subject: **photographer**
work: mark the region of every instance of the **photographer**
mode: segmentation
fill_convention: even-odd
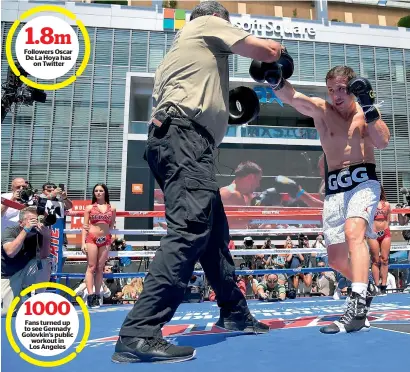
[[[253,238],[248,236],[244,238],[244,245],[240,248],[243,250],[251,249],[255,249],[254,244]],[[253,266],[254,256],[246,255],[242,256],[242,257],[245,262],[245,264],[246,268],[251,269],[253,269]]]
[[[5,315],[13,300],[23,289],[33,284],[43,282],[49,281],[51,272],[51,265],[48,259],[50,252],[50,229],[46,227],[39,221],[36,207],[26,207],[19,212],[19,224],[16,226],[11,226],[7,227],[2,235],[2,245],[1,256],[2,264],[1,268],[2,274],[1,282],[2,294],[2,315]]]
[[[1,232],[3,233],[5,229],[9,226],[17,226],[19,223],[19,210],[12,208],[2,204],[1,207],[1,225],[2,223]],[[20,191],[28,186],[28,182],[23,178],[19,177],[12,180],[12,192],[2,194],[1,197],[9,200],[17,202],[21,202],[20,199]]]
[[[46,183],[42,186],[42,193],[39,198],[43,198],[54,201],[58,201],[63,202],[64,206],[64,209],[67,210],[72,209],[73,205],[72,201],[67,197],[67,193],[64,189],[64,185],[60,184],[58,188],[54,183],[48,183],[50,182]]]

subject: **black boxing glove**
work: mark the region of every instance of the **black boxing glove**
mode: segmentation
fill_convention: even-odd
[[[297,199],[300,195],[299,195],[302,190],[300,190],[299,186],[296,182],[289,178],[285,176],[275,176],[274,181],[275,187],[277,188],[279,192],[285,192],[289,194],[293,199]]]
[[[370,82],[366,79],[361,77],[357,77],[350,80],[347,85],[347,92],[356,96],[359,104],[362,108],[365,116],[366,123],[370,123],[379,119],[380,119],[380,114],[378,110],[374,105],[375,99],[375,94],[373,90]]]
[[[281,66],[277,62],[269,63],[262,62],[255,60],[253,60],[250,67],[249,71],[250,75],[256,82],[261,83],[268,82],[274,90],[278,90],[282,88],[284,84],[285,80],[284,80]]]
[[[254,206],[276,206],[281,205],[281,196],[277,191],[275,188],[270,188],[264,191],[256,197],[252,199],[252,203],[250,203]]]
[[[284,87],[285,80],[290,78],[294,71],[294,65],[292,57],[288,54],[286,49],[281,51],[281,56],[277,62],[269,63],[262,62],[254,60],[252,62],[249,71],[250,75],[256,82],[263,83],[266,81],[272,88],[274,90],[279,90]]]

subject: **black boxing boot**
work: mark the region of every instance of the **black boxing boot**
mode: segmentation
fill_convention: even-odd
[[[322,327],[319,332],[326,334],[349,333],[363,331],[368,331],[370,328],[370,324],[367,318],[367,314],[366,299],[353,291],[348,299],[347,306],[346,310],[339,320],[327,326]]]
[[[231,310],[220,308],[220,316],[219,320],[215,324],[215,325],[226,330],[230,331],[245,332],[243,333],[256,334],[265,333],[269,332],[270,328],[269,326],[256,320],[251,314],[249,310],[245,313],[242,311]]]

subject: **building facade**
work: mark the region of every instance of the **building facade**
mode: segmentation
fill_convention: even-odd
[[[156,5],[145,8],[106,4],[92,4],[77,2],[54,2],[76,14],[86,25],[92,46],[91,57],[84,74],[68,87],[55,91],[49,91],[46,103],[20,108],[18,112],[7,116],[2,125],[2,191],[8,190],[12,179],[18,176],[27,177],[37,189],[45,182],[65,183],[72,199],[90,199],[92,188],[98,181],[109,185],[112,200],[122,202],[125,197],[125,163],[129,140],[145,141],[146,135],[146,122],[149,118],[150,97],[155,69],[170,47],[178,27],[182,27],[181,13],[166,17],[163,8]],[[378,172],[392,202],[401,200],[399,189],[403,186],[410,187],[410,29],[329,21],[253,15],[231,14],[232,22],[256,35],[281,41],[295,59],[295,72],[290,81],[307,94],[326,96],[324,80],[327,71],[335,65],[346,64],[371,81],[377,93],[384,119],[391,130],[392,138],[389,147],[382,151],[376,150]],[[285,145],[291,142],[307,146],[319,146],[318,139],[289,139],[248,135],[248,130],[229,130],[225,142]],[[2,1],[2,47],[13,22],[23,11],[43,3],[35,1]],[[230,60],[232,86],[241,85],[255,86],[248,73],[250,60],[235,55]],[[7,64],[3,48],[2,78],[7,75]],[[72,25],[79,35],[80,45],[79,63],[84,49],[81,33]],[[270,102],[274,112],[280,112],[278,106]],[[189,19],[189,11],[182,10],[185,19]],[[173,17],[173,22],[164,22]],[[263,125],[272,125],[265,120]]]

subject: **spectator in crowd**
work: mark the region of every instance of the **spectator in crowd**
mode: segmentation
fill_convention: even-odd
[[[123,303],[125,304],[130,303],[134,303],[139,297],[143,289],[143,278],[134,278],[130,283],[130,284],[125,285],[122,289],[123,297],[122,295]],[[128,301],[131,300],[133,301]]]
[[[254,242],[252,237],[249,236],[244,238],[244,244],[241,248],[242,250],[255,249]],[[242,257],[245,262],[245,266],[249,269],[253,269],[254,257],[250,255],[244,255]]]
[[[3,233],[7,227],[12,226],[19,226],[19,210],[2,204],[1,207],[1,232]],[[20,192],[23,188],[27,187],[28,183],[24,178],[19,177],[12,180],[11,188],[12,188],[11,192],[2,194],[1,197],[15,202],[20,202]]]
[[[204,298],[205,289],[205,285],[204,281],[203,276],[193,274],[190,279],[187,285],[183,302],[188,302],[193,303],[202,302]],[[197,264],[194,271],[198,271],[203,270],[201,266]]]
[[[38,222],[37,207],[26,207],[19,212],[19,224],[15,226],[8,226],[2,234],[2,239],[1,258],[2,262],[1,269],[1,287],[2,309],[2,316],[6,314],[14,298],[25,288],[33,284],[49,281],[51,272],[51,264],[48,258],[50,251],[50,235],[51,230]],[[42,293],[45,289],[36,291]]]
[[[234,250],[236,249],[234,241],[230,235],[230,239],[229,237],[230,240],[228,245],[228,249],[230,250]]]
[[[61,189],[63,188],[58,187],[53,183],[48,182],[42,185],[42,192],[40,195],[41,198],[45,198],[54,201],[61,201],[64,205],[64,209],[67,210],[72,209],[73,205],[72,201],[68,198],[66,190]]]
[[[394,275],[390,272],[388,272],[386,286],[387,288],[385,289],[390,290],[396,290],[397,288],[396,283],[396,279]]]
[[[351,281],[344,277],[339,273],[336,273],[336,277],[337,285],[334,292],[333,297],[333,299],[337,300],[341,300],[340,299],[343,294],[347,294],[347,293],[351,287],[352,283]]]
[[[278,275],[274,274],[269,274],[260,282],[257,288],[258,298],[261,300],[278,299],[282,301],[286,299],[286,288],[283,282],[279,281]]]
[[[105,301],[103,300],[105,299],[110,299],[112,296],[111,290],[107,287],[107,285],[103,282],[100,289],[99,294],[99,302],[101,306]],[[88,306],[87,300],[88,296],[88,294],[87,287],[85,281],[82,281],[78,287],[74,289],[75,293],[83,299],[87,305]],[[94,287],[94,291],[95,293],[95,289]]]
[[[305,259],[303,255],[299,253],[294,254],[290,253],[287,257],[286,259],[287,263],[287,267],[293,269],[300,269],[303,267]],[[289,277],[289,285],[295,289],[297,291],[298,291],[299,285],[299,278],[304,278],[303,274],[299,274],[293,275]],[[289,240],[287,240],[287,248],[289,249],[293,248],[293,243],[289,242]]]
[[[113,251],[123,251],[130,252],[132,251],[132,247],[129,243],[128,245],[125,239],[117,238],[112,242],[111,249]],[[130,257],[119,257],[119,263],[120,269],[123,273],[124,268],[129,267],[130,267],[131,270],[130,264],[131,266],[132,261]]]
[[[119,302],[123,296],[122,289],[119,279],[115,278],[108,278],[106,279],[105,280],[105,284],[111,294],[111,296],[107,298],[103,297],[103,303],[106,304],[114,304]],[[111,274],[113,271],[113,267],[110,265],[105,265],[104,270],[104,274]]]
[[[403,214],[398,214],[398,221],[400,226],[404,226],[409,224],[410,222],[410,211],[409,209],[409,213]],[[405,285],[407,285],[406,286],[403,292],[408,293],[410,293],[410,269],[407,269],[407,277]],[[409,230],[405,230],[402,232],[404,240],[405,239],[409,244],[410,242],[410,227]],[[395,206],[397,207],[395,208],[403,208],[403,204],[399,204]],[[410,252],[409,250],[408,257],[409,262],[410,260]]]
[[[316,291],[321,294],[325,296],[333,296],[335,290],[336,284],[336,279],[335,275],[333,271],[323,271],[318,274],[316,281]],[[318,267],[326,267],[325,262],[321,261],[318,263]]]
[[[109,192],[105,184],[99,183],[94,186],[92,194],[92,204],[86,207],[84,214],[84,222],[82,236],[82,250],[87,256],[87,268],[85,281],[87,286],[88,295],[87,299],[87,303],[90,308],[99,307],[100,290],[102,283],[104,266],[108,258],[108,254],[112,241],[112,237],[110,230],[115,227],[116,212],[115,208],[110,205]]]
[[[257,289],[258,285],[258,281],[251,275],[240,275],[242,276],[238,276],[238,285],[245,297],[253,299],[257,297],[258,290]]]
[[[323,235],[319,234],[313,244],[312,248],[319,249],[326,249],[326,246],[323,237]],[[322,252],[324,253],[317,253],[316,255],[317,259],[318,259],[325,262],[326,266],[328,266],[328,257],[327,252]]]

